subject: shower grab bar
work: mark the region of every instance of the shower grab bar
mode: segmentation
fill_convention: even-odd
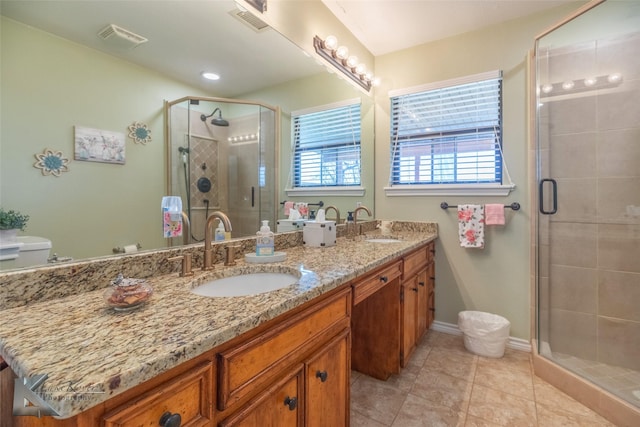
[[[518,202],[514,202],[509,205],[504,205],[505,208],[508,208],[513,210],[516,211],[520,210],[521,206]],[[459,206],[455,205],[450,205],[446,202],[441,202],[440,207],[444,210],[450,208],[456,208]]]

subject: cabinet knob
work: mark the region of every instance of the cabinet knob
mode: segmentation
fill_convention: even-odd
[[[161,415],[159,422],[160,427],[180,427],[181,425],[181,417],[179,413],[173,414],[167,411]]]
[[[412,291],[417,292],[418,292],[418,288],[410,288]]]
[[[328,376],[327,372],[325,371],[317,371],[316,374],[316,378],[320,378],[321,382],[325,382],[327,380]]]
[[[381,276],[379,279],[381,282],[386,283],[388,282],[388,277],[386,276]]]
[[[297,405],[297,398],[295,397],[291,397],[287,396],[284,401],[284,404],[292,411],[296,409]]]
[[[425,282],[422,281],[417,283],[421,286],[425,286]]]
[[[430,311],[435,312],[435,308],[429,308]]]

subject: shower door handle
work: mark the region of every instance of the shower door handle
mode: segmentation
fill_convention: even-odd
[[[557,211],[557,183],[554,179],[548,178],[540,180],[539,187],[539,209],[541,214],[548,215],[554,215]],[[544,209],[544,190],[546,181],[551,183],[552,197],[552,209],[548,211]]]
[[[255,205],[255,188],[253,185],[251,188],[251,207],[254,207]]]

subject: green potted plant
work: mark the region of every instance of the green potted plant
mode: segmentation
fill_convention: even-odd
[[[6,210],[0,207],[0,240],[7,241],[13,241],[16,239],[17,231],[21,229],[23,232],[29,219],[29,216],[13,210]]]

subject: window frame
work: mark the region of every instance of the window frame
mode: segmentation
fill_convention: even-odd
[[[515,187],[508,173],[502,148],[502,138],[504,127],[501,116],[499,122],[500,141],[497,147],[501,161],[501,182],[460,182],[454,183],[450,182],[444,183],[394,183],[394,160],[393,156],[397,141],[393,137],[393,123],[390,123],[389,179],[388,184],[384,189],[387,196],[438,195],[472,195],[507,196]],[[393,99],[401,96],[417,94],[425,92],[489,80],[501,79],[500,106],[500,116],[502,109],[502,96],[504,84],[502,80],[502,74],[500,70],[487,72],[403,89],[388,92],[390,105],[392,105]],[[419,173],[419,164],[415,163],[415,173]],[[393,122],[393,111],[389,111],[390,121]],[[504,184],[505,177],[510,183]]]
[[[291,112],[291,148],[290,171],[288,183],[285,193],[289,196],[303,196],[310,195],[314,196],[327,195],[356,196],[360,196],[364,195],[364,187],[362,187],[362,121],[361,100],[358,98],[351,99]],[[296,138],[296,118],[303,115],[329,111],[352,106],[358,106],[359,113],[358,118],[358,123],[360,130],[360,135],[357,142],[359,156],[358,163],[358,168],[359,184],[345,185],[340,184],[332,185],[298,185],[298,180],[301,172],[298,168],[297,163],[297,156],[299,152],[297,149],[298,142]]]

